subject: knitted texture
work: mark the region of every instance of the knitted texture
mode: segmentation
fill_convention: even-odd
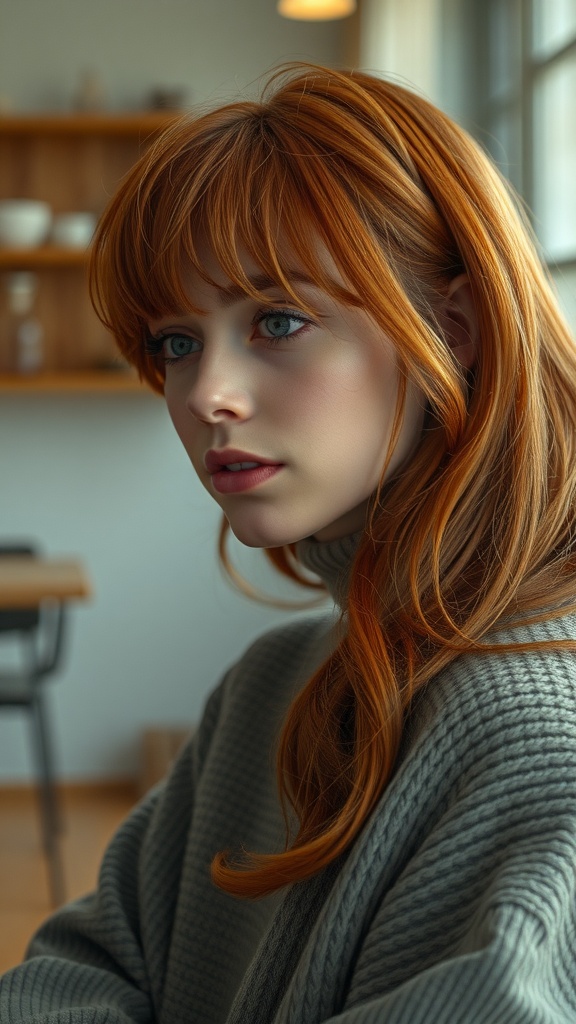
[[[1,1024],[355,1024],[563,1024],[576,1021],[576,657],[558,651],[461,656],[422,692],[409,721],[395,774],[370,820],[345,858],[321,874],[278,895],[254,902],[235,900],[216,890],[208,875],[213,854],[221,849],[280,850],[284,840],[274,774],[276,738],[291,699],[336,643],[334,618],[316,617],[295,621],[258,639],[210,697],[200,728],[177,762],[168,782],[149,794],[121,828],[106,854],[97,892],[53,915],[33,940],[29,959],[0,981]],[[308,561],[338,594],[351,547],[347,544],[317,545]],[[576,618],[569,617],[498,634],[499,642],[576,638]]]

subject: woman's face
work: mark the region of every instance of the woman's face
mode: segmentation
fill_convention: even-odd
[[[190,298],[206,312],[202,316],[178,311],[150,324],[150,350],[161,350],[166,364],[165,397],[174,426],[204,487],[222,508],[237,539],[251,547],[277,547],[312,535],[321,541],[336,539],[363,527],[369,501],[378,484],[393,425],[399,382],[396,354],[392,344],[365,312],[343,306],[303,277],[296,264],[293,271],[298,291],[320,314],[313,318],[296,307],[280,286],[263,278],[260,268],[247,259],[243,267],[268,300],[261,303],[232,287],[207,250],[204,264],[218,287],[208,285],[192,272],[186,280]],[[388,470],[389,476],[415,448],[422,429],[424,399],[414,386],[408,384],[402,428]]]

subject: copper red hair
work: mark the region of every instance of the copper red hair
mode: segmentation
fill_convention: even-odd
[[[261,103],[244,101],[176,121],[130,172],[102,218],[93,247],[91,279],[94,304],[126,356],[155,390],[162,391],[163,367],[143,350],[147,322],[191,305],[181,278],[186,264],[207,277],[196,251],[198,238],[207,239],[222,271],[248,294],[255,293],[242,268],[241,253],[246,253],[306,309],[289,279],[286,252],[336,300],[365,308],[395,344],[401,368],[428,395],[429,417],[419,449],[406,466],[378,490],[350,577],[347,634],[291,706],[279,745],[278,774],[281,798],[295,810],[300,827],[282,854],[250,856],[236,864],[219,854],[212,867],[216,884],[237,896],[258,896],[315,873],[348,848],[384,790],[394,768],[406,714],[415,693],[463,651],[487,650],[486,634],[506,616],[541,618],[574,601],[576,352],[521,214],[498,172],[468,135],[428,102],[398,85],[361,73],[297,65],[275,74]],[[464,374],[442,336],[439,311],[450,280],[464,271],[469,277],[478,325],[478,360],[472,374]],[[291,548],[267,552],[277,569],[305,583]],[[346,285],[337,285],[318,259],[318,239],[328,249]],[[400,422],[403,398],[400,394],[395,424]]]

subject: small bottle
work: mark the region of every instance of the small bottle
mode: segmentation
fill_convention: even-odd
[[[76,110],[84,112],[97,112],[103,110],[106,105],[106,91],[100,75],[95,69],[87,68],[80,75],[77,88],[73,100],[73,105]]]
[[[10,274],[7,281],[8,299],[11,333],[13,341],[13,361],[16,372],[23,374],[35,373],[41,370],[44,358],[43,348],[44,334],[42,325],[33,312],[34,302],[37,289],[37,280],[36,275],[26,272]]]

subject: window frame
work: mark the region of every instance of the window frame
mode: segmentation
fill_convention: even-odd
[[[539,82],[553,66],[576,59],[576,25],[570,38],[557,47],[548,51],[540,51],[535,43],[535,0],[475,0],[469,27],[477,55],[474,95],[472,102],[472,120],[480,140],[523,199],[527,213],[538,237],[538,227],[534,218],[536,195],[535,183],[536,99]],[[500,91],[496,88],[494,74],[495,59],[491,33],[497,7],[506,12],[509,27],[516,32],[518,51],[517,66],[510,72],[510,88]],[[553,276],[567,271],[576,277],[576,231],[573,253],[559,258],[545,257]],[[505,118],[515,127],[518,142],[516,153],[506,151],[499,127]]]

